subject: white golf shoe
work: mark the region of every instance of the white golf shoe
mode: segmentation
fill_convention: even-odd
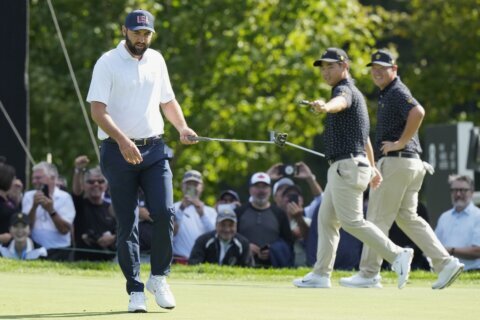
[[[354,288],[382,288],[381,279],[382,279],[380,275],[378,274],[371,278],[367,278],[362,276],[358,273],[350,277],[345,277],[340,279],[340,285],[347,287]]]
[[[464,264],[460,263],[457,258],[452,258],[450,262],[439,272],[437,280],[432,286],[432,289],[442,289],[447,287],[451,285],[456,279],[464,269]]]
[[[145,294],[142,292],[131,292],[129,302],[128,308],[128,312],[137,313],[143,313],[147,312],[146,301]]]
[[[303,288],[331,288],[331,281],[329,277],[317,275],[312,272],[310,272],[302,278],[294,279],[293,283],[296,287]]]
[[[146,285],[147,290],[155,296],[156,303],[162,308],[171,309],[175,308],[176,304],[175,299],[168,285],[166,280],[166,276],[156,276],[150,275]]]
[[[409,275],[411,268],[411,263],[414,254],[414,250],[410,248],[404,248],[397,256],[392,265],[392,270],[396,272],[398,276],[398,288],[401,289],[406,285]]]

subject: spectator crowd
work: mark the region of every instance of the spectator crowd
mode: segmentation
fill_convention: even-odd
[[[224,190],[220,192],[215,203],[210,206],[204,202],[204,179],[202,173],[196,170],[187,170],[181,180],[182,197],[175,203],[173,250],[174,262],[193,265],[204,263],[232,266],[274,268],[312,266],[316,260],[318,229],[318,213],[322,200],[322,188],[309,167],[303,161],[292,165],[277,163],[263,172],[252,173],[248,182],[248,200],[242,201],[237,190]],[[108,182],[99,167],[91,167],[87,156],[81,155],[76,158],[71,188],[67,184],[68,179],[60,177],[57,169],[52,163],[40,162],[32,167],[31,180],[32,190],[24,191],[24,183],[15,177],[15,168],[0,158],[0,257],[15,259],[43,259],[59,261],[115,261],[117,225],[108,190]],[[449,179],[453,208],[442,214],[435,231],[447,251],[465,264],[465,270],[480,270],[480,210],[472,201],[474,186],[472,179],[465,176],[456,176]],[[358,270],[363,243],[340,228],[340,240],[336,255],[334,268],[344,270]],[[140,248],[143,256],[148,258],[152,239],[151,218],[142,190],[138,190],[138,205],[136,214],[139,225]],[[394,223],[389,238],[403,247],[412,247],[415,251],[412,268],[431,270],[431,261]],[[418,213],[428,222],[428,215],[424,205],[419,203]],[[364,197],[364,213],[368,206],[368,189]],[[382,268],[390,267],[387,262]]]

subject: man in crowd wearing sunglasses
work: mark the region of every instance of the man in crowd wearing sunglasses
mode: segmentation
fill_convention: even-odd
[[[107,182],[101,171],[98,167],[87,170],[86,167],[89,162],[87,156],[78,156],[75,161],[75,171],[73,179],[73,198],[75,207],[77,214],[74,221],[75,237],[76,248],[75,253],[75,260],[92,260],[96,261],[109,260],[113,259],[115,255],[116,229],[116,221],[110,203],[104,200],[104,195],[107,189]]]

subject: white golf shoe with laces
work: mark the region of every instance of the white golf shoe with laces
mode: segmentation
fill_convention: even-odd
[[[312,272],[310,272],[302,278],[294,279],[293,283],[296,287],[303,288],[331,288],[331,281],[329,277],[323,276],[318,275]]]
[[[414,250],[410,248],[404,248],[397,256],[392,265],[392,270],[396,272],[398,276],[398,288],[401,289],[405,286],[408,280],[411,268],[411,264],[414,254]]]
[[[460,263],[457,258],[452,258],[450,262],[439,272],[437,280],[432,286],[432,289],[442,289],[447,287],[451,285],[457,278],[464,269],[464,264]]]
[[[143,313],[147,312],[146,301],[145,294],[142,292],[131,292],[129,300],[128,311],[128,312],[137,313]]]
[[[381,279],[382,279],[380,275],[378,274],[371,278],[368,278],[364,277],[358,273],[350,277],[345,277],[340,279],[340,285],[347,287],[354,288],[382,288]]]
[[[171,309],[175,308],[176,304],[175,299],[168,285],[166,280],[166,276],[156,276],[150,275],[146,285],[147,290],[155,296],[156,303],[162,308]]]

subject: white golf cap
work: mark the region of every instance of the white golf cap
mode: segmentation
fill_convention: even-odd
[[[258,183],[264,183],[268,185],[272,184],[271,183],[271,180],[269,175],[266,173],[262,172],[258,172],[254,174],[253,174],[250,181],[250,185],[254,185]]]
[[[294,181],[289,178],[285,177],[276,182],[273,187],[273,195],[275,195],[278,190],[280,186],[285,185],[291,186],[294,185]]]

